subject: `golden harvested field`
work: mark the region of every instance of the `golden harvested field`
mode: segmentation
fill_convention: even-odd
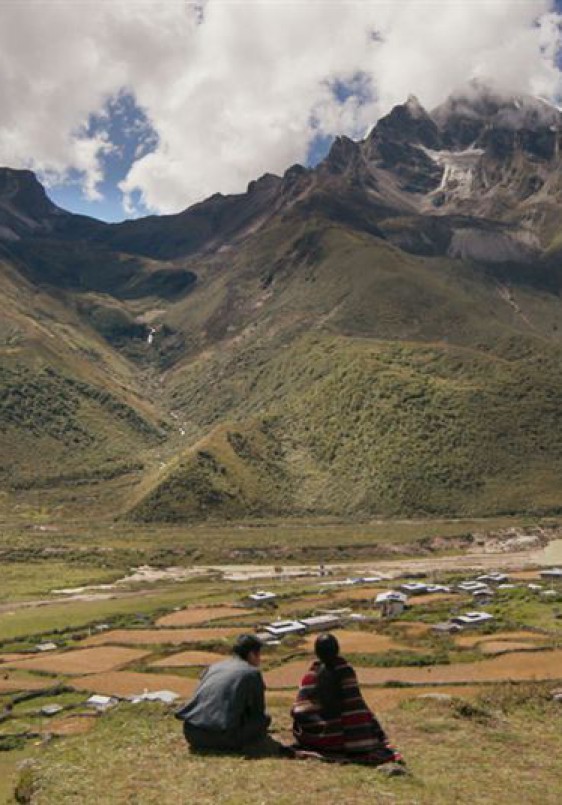
[[[17,674],[9,673],[3,671],[0,681],[0,693],[10,693],[20,691],[34,690],[39,690],[50,687],[54,684],[52,679],[41,679]]]
[[[11,662],[19,660],[23,660],[31,658],[31,656],[36,656],[28,653],[7,653],[5,654],[0,654],[0,664],[5,663]]]
[[[241,607],[237,608],[232,607],[218,606],[219,607],[196,608],[187,609],[171,613],[163,617],[156,621],[156,625],[160,627],[177,627],[199,625],[214,620],[230,618],[238,616],[243,617],[247,617],[248,613],[247,609]]]
[[[82,645],[89,646],[96,646],[112,644],[137,645],[176,645],[185,643],[196,642],[214,641],[218,639],[229,638],[242,632],[241,627],[216,627],[218,628],[166,629],[125,629],[109,631],[102,634],[89,637],[82,641]]]
[[[498,632],[486,635],[480,634],[461,635],[456,635],[454,639],[457,646],[471,648],[483,643],[500,640],[505,640],[526,641],[535,642],[545,640],[542,634],[533,632],[527,631]]]
[[[459,595],[446,593],[434,593],[426,595],[411,596],[408,601],[409,605],[419,606],[434,603],[439,603],[455,601],[457,602],[460,600]]]
[[[146,656],[149,652],[136,649],[113,647],[100,647],[83,649],[47,656],[40,656],[24,661],[16,661],[6,666],[28,670],[65,674],[73,674],[96,673],[115,669]]]
[[[405,649],[408,647],[388,636],[379,634],[373,632],[346,630],[334,630],[333,632],[338,640],[342,653],[374,653],[383,652],[389,650],[396,650]],[[317,634],[310,634],[305,639],[304,646],[312,655]]]
[[[562,650],[512,653],[477,662],[425,667],[356,668],[361,684],[372,684],[379,685],[394,681],[414,684],[492,682],[502,680],[524,681],[537,680],[555,680],[562,679]]]
[[[373,587],[345,588],[337,591],[333,598],[336,600],[344,600],[346,599],[360,601],[374,601],[374,599],[380,590],[379,587]]]
[[[299,660],[288,663],[264,674],[265,683],[268,688],[295,688],[299,685],[302,678],[305,673],[310,667],[312,663],[312,658],[309,660]]]
[[[479,645],[479,650],[484,654],[498,654],[515,651],[539,651],[545,647],[535,643],[528,643],[513,641],[506,641],[499,640],[497,641],[488,641]]]
[[[214,652],[194,651],[184,651],[158,660],[150,664],[153,667],[188,667],[207,666],[213,663],[226,659],[226,656]]]
[[[318,608],[324,609],[335,608],[339,606],[339,602],[335,596],[330,595],[322,596],[315,595],[311,596],[302,596],[289,601],[283,601],[281,608],[284,615],[296,615],[297,613],[310,612],[314,611]],[[262,617],[268,617],[268,613],[264,609]]]
[[[394,628],[399,628],[402,634],[409,638],[414,638],[426,635],[431,631],[431,625],[429,624],[418,622],[396,622],[393,624]]]
[[[427,694],[443,694],[465,698],[474,698],[484,692],[485,686],[445,686],[402,688],[364,688],[362,692],[365,700],[376,714],[392,710],[403,701],[410,699],[415,699]]]
[[[175,675],[155,673],[145,673],[129,671],[117,671],[91,675],[73,680],[73,687],[77,689],[105,695],[126,696],[164,690],[171,690],[185,697],[191,696],[195,689],[198,680]]]

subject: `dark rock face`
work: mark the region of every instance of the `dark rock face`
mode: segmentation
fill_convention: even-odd
[[[361,153],[359,145],[349,138],[342,136],[338,136],[334,141],[324,163],[327,170],[334,175],[341,174],[353,167],[357,165]]]
[[[441,146],[442,140],[441,134],[435,122],[420,104],[416,97],[411,96],[406,104],[397,106],[386,116],[381,119],[370,134],[369,140],[377,144],[382,141],[405,142],[422,145],[431,149],[437,149]]]
[[[49,200],[42,185],[38,181],[31,171],[19,171],[6,168],[0,168],[0,240],[17,241],[23,236],[49,232],[55,227],[55,219],[69,215],[58,208]]]

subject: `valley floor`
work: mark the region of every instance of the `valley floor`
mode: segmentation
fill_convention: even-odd
[[[6,526],[0,575],[0,751],[0,802],[58,803],[249,803],[330,802],[465,803],[558,803],[562,797],[562,706],[551,694],[562,685],[562,583],[542,580],[540,571],[562,559],[557,522],[504,521],[381,522],[368,525],[292,523],[136,530],[114,523],[29,527]],[[343,653],[356,667],[364,695],[407,760],[408,776],[388,779],[380,770],[297,761],[192,755],[187,751],[172,708],[157,703],[129,704],[124,698],[144,691],[173,690],[183,699],[193,692],[202,667],[225,656],[236,633],[261,629],[275,618],[301,618],[327,609],[342,609],[344,619],[337,631]],[[289,709],[299,682],[311,659],[314,635],[286,637],[280,645],[265,648],[263,668],[276,737],[290,741]],[[483,609],[495,616],[490,626],[458,635],[437,635],[432,626],[476,606],[469,594],[456,591],[456,583],[493,568],[509,573],[511,587],[499,589]],[[410,597],[409,608],[391,620],[382,619],[373,601],[377,594],[419,577],[452,587],[450,592]],[[275,609],[241,606],[246,596],[260,586],[276,593]],[[118,705],[99,714],[85,703],[93,693],[118,697]],[[40,708],[56,703],[62,709],[52,717]],[[38,644],[53,642],[53,650],[37,651]],[[395,553],[384,551],[392,533]],[[350,583],[361,576],[371,576],[369,581]],[[313,547],[315,563],[305,554]],[[272,565],[272,555],[285,560]]]

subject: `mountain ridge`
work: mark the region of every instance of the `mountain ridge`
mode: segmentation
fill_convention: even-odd
[[[517,511],[558,511],[562,396],[560,312],[562,225],[561,167],[558,145],[560,112],[538,101],[498,96],[472,88],[429,113],[412,97],[383,117],[361,142],[337,137],[325,159],[314,168],[293,165],[281,176],[265,174],[237,196],[213,196],[176,215],[107,224],[57,210],[30,173],[21,173],[19,192],[8,169],[0,170],[0,219],[17,237],[0,238],[1,271],[0,384],[6,450],[0,456],[6,512],[33,500],[65,516],[83,507],[143,521],[240,517],[462,513],[470,515]],[[71,492],[76,483],[89,491],[82,497]]]

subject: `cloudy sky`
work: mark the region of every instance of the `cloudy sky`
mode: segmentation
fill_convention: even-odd
[[[532,93],[560,103],[562,86],[558,63],[561,44],[562,0],[199,0],[2,0],[0,8],[0,164],[35,169],[58,205],[111,221],[149,213],[173,213],[216,192],[242,192],[249,181],[267,171],[281,173],[292,163],[315,164],[324,154],[338,132],[360,139],[390,107],[413,93],[430,109],[471,78],[480,78],[507,92]]]

